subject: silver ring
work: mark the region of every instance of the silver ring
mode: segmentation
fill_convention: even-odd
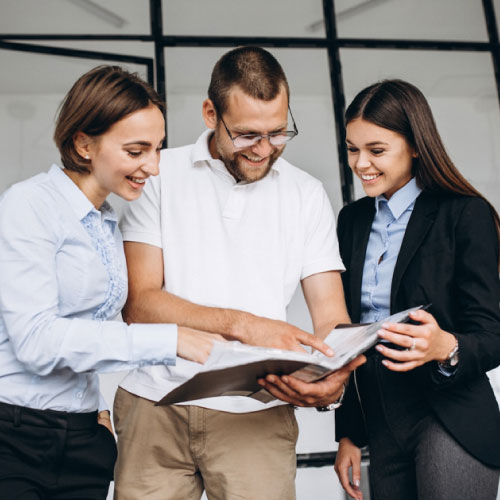
[[[413,338],[412,344],[410,348],[408,349],[411,351],[413,351],[415,349],[416,345],[416,338]]]

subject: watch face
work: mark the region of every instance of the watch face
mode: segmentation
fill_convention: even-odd
[[[456,366],[458,363],[459,359],[459,355],[458,351],[454,353],[449,360],[449,365],[452,367]]]

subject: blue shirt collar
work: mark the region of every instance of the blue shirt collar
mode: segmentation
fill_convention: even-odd
[[[415,178],[413,177],[410,181],[392,195],[388,201],[383,195],[376,196],[376,210],[378,214],[380,203],[382,202],[386,203],[393,216],[396,220],[409,208],[413,205],[415,201],[422,191],[417,185]]]
[[[102,204],[99,211],[95,209],[92,203],[78,187],[69,176],[64,173],[62,168],[57,165],[53,164],[49,170],[49,174],[55,187],[63,196],[74,211],[79,220],[81,220],[93,211],[103,221],[109,221],[112,225],[114,229],[118,221],[117,215],[107,201]]]

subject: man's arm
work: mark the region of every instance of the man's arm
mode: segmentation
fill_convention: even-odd
[[[320,381],[312,383],[305,383],[291,376],[284,376],[268,375],[265,379],[258,382],[277,398],[297,406],[325,406],[339,399],[343,390],[343,386],[347,381],[351,372],[366,361],[365,356],[359,356],[346,366]],[[309,276],[302,281],[302,286],[306,302],[311,315],[315,334],[323,340],[338,323],[351,323],[346,308],[340,273],[336,271],[330,271]]]
[[[203,306],[188,301],[163,290],[163,249],[147,244],[134,242],[125,242],[125,249],[129,278],[129,294],[123,313],[124,320],[130,323],[174,323],[178,325],[220,334],[227,338],[250,344],[299,351],[303,351],[301,344],[308,345],[330,356],[332,350],[318,338],[285,322],[264,318],[238,310]]]
[[[339,271],[329,271],[312,275],[302,280],[302,287],[307,306],[311,316],[315,335],[322,339],[326,338],[332,329],[339,323],[351,323],[346,307],[341,277]]]

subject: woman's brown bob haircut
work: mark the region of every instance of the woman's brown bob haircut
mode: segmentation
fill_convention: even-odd
[[[90,173],[89,167],[90,161],[83,158],[77,153],[74,143],[74,137],[78,132],[82,132],[92,137],[96,137],[105,133],[117,122],[134,112],[153,105],[164,111],[164,103],[154,89],[135,74],[127,71],[117,66],[99,66],[81,76],[75,83],[62,102],[58,113],[54,135],[54,140],[61,155],[61,161],[66,169],[82,173]]]

